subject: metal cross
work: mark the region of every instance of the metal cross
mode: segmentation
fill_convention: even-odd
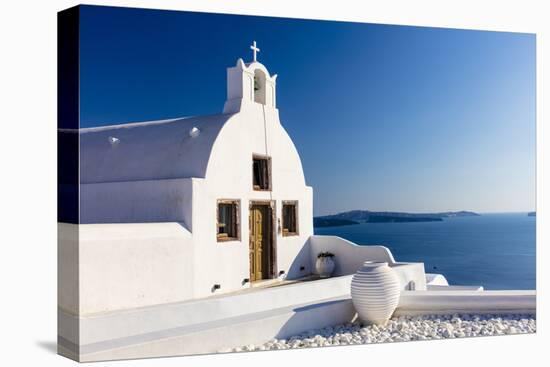
[[[257,60],[257,52],[260,52],[260,49],[256,47],[256,41],[253,41],[253,45],[249,46],[251,47],[249,48],[253,50],[253,61],[256,62]]]

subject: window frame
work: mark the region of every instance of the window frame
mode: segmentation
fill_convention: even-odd
[[[282,221],[281,232],[283,237],[299,236],[299,204],[298,200],[283,200],[282,203],[282,208],[281,217]],[[285,233],[285,206],[294,206],[294,222],[295,232],[286,231]]]
[[[240,199],[218,199],[216,203],[216,238],[217,242],[224,242],[241,241],[241,212]],[[228,204],[236,206],[233,214],[235,218],[235,227],[236,237],[231,237],[225,234],[220,234],[219,230],[220,228],[220,223],[219,219],[220,211],[220,204]]]
[[[266,155],[257,154],[253,154],[252,159],[252,189],[255,191],[272,191],[272,160],[270,156]],[[255,175],[254,168],[254,162],[257,160],[263,160],[267,161],[267,188],[256,188],[254,184],[254,179]]]

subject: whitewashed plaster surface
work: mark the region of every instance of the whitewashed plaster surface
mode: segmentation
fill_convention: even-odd
[[[280,122],[275,97],[276,76],[271,76],[265,67],[257,62],[246,64],[239,59],[234,67],[228,69],[228,95],[223,114],[208,116],[80,129],[80,224],[78,228],[78,241],[60,241],[60,274],[79,273],[74,276],[79,279],[78,302],[75,297],[60,296],[60,308],[76,314],[91,314],[182,301],[231,292],[250,287],[245,279],[249,278],[249,204],[256,201],[271,202],[275,212],[273,234],[277,257],[275,273],[291,279],[312,274],[318,252],[330,251],[336,254],[336,275],[353,274],[365,260],[386,261],[396,269],[403,289],[407,288],[412,279],[416,289],[425,289],[424,265],[396,263],[388,249],[380,246],[359,246],[337,237],[313,236],[312,190],[306,183],[298,151]],[[217,222],[217,203],[218,199],[233,199],[239,201],[240,239],[218,243],[216,236]],[[271,160],[271,191],[253,191],[252,162],[254,155],[270,156]],[[283,201],[297,201],[298,235],[284,236],[280,231]],[[76,231],[70,225],[61,223],[59,232],[67,234]],[[75,290],[75,283],[64,279],[62,290]],[[263,86],[259,91],[254,91],[254,78]],[[79,268],[71,266],[78,257]]]
[[[306,185],[299,155],[292,141],[279,121],[279,114],[275,106],[275,80],[261,63],[244,64],[240,59],[236,66],[228,69],[228,100],[223,114],[209,116],[130,124],[84,129],[80,130],[80,234],[79,247],[80,275],[80,312],[93,313],[183,300],[212,295],[214,283],[222,286],[215,294],[234,291],[250,286],[242,281],[249,276],[249,240],[248,213],[250,201],[272,201],[277,217],[273,226],[274,244],[277,249],[277,274],[281,271],[290,278],[311,274],[311,264],[306,242],[313,233],[312,188]],[[237,199],[240,203],[240,239],[236,241],[216,242],[216,212],[218,199]],[[252,160],[254,153],[271,157],[272,191],[254,191],[252,185]],[[283,236],[279,231],[279,224],[282,220],[282,203],[287,200],[298,201],[298,236]],[[265,95],[257,96],[253,90],[253,79],[256,74],[264,85]],[[254,102],[259,99],[266,104]]]

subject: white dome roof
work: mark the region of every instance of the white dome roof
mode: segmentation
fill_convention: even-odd
[[[213,115],[158,121],[135,123],[83,129],[79,129],[80,139],[80,183],[89,183],[146,180],[194,177],[204,177],[213,145],[221,129],[232,115],[228,114]]]

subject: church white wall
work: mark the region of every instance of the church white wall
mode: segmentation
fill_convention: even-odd
[[[114,224],[84,224],[79,226],[79,287],[80,291],[79,314],[81,315],[181,301],[193,298],[194,270],[193,254],[194,248],[191,233],[178,223],[116,223]]]
[[[213,147],[205,178],[153,180],[81,184],[81,222],[79,247],[81,296],[80,315],[199,298],[250,287],[242,281],[250,276],[248,219],[250,200],[275,202],[274,244],[277,248],[277,273],[282,270],[291,279],[312,273],[307,240],[313,233],[312,208],[312,189],[306,186],[299,156],[290,138],[280,124],[277,110],[270,108],[263,109],[262,105],[253,103],[229,119]],[[240,241],[216,242],[216,212],[218,199],[240,199]],[[252,154],[270,155],[272,162],[272,192],[254,191],[252,187]],[[282,220],[282,204],[284,200],[298,201],[298,217],[299,235],[284,237],[278,231],[278,222]],[[213,292],[213,284],[219,284],[222,288]]]
[[[191,210],[192,202],[192,179],[186,178],[184,179],[170,179],[85,184],[80,184],[80,223],[119,223],[162,222],[179,222],[184,224],[188,230],[192,227],[192,220]]]
[[[273,201],[276,216],[273,228],[274,244],[277,248],[277,273],[283,270],[289,279],[310,274],[312,270],[309,251],[308,238],[313,234],[312,189],[306,185],[299,155],[292,141],[280,123],[278,111],[270,105],[266,106],[243,99],[238,104],[238,113],[231,115],[221,115],[202,125],[200,137],[216,137],[209,151],[209,157],[203,178],[168,179],[94,183],[94,175],[80,187],[81,203],[81,222],[79,252],[81,294],[80,312],[84,314],[185,300],[230,292],[249,287],[243,280],[250,277],[248,216],[250,201]],[[147,126],[142,132],[138,127],[117,131],[122,141],[108,153],[120,157],[123,148],[136,148],[139,154],[144,154],[133,141],[150,130],[155,132],[153,142],[165,142],[170,148],[179,144],[177,139],[188,139],[178,125],[183,121]],[[239,241],[217,242],[216,212],[218,199],[240,199],[240,237]],[[271,156],[272,191],[254,191],[252,185],[252,154]],[[298,235],[285,237],[278,231],[278,223],[282,221],[282,201],[298,201]],[[112,132],[108,129],[93,137],[103,144]],[[273,89],[267,92],[274,105],[275,93]],[[192,160],[194,155],[181,155],[182,160]],[[219,284],[222,288],[213,292],[214,284]],[[193,123],[200,123],[203,119],[196,118]],[[218,127],[219,121],[224,121],[223,127]],[[274,86],[275,76],[269,80]],[[176,135],[172,141],[166,137]],[[167,165],[180,163],[167,161]],[[266,68],[257,63],[258,68]]]
[[[246,202],[234,189],[234,185],[228,182],[226,191],[212,189],[211,183],[204,180],[196,180],[193,192],[193,209],[194,223],[193,228],[195,244],[194,261],[197,265],[194,269],[195,297],[205,297],[213,294],[224,293],[248,287],[248,284],[242,284],[242,279],[249,278],[248,249],[248,222]],[[217,229],[216,224],[217,200],[222,198],[229,199],[241,199],[240,211],[241,227],[241,241],[217,242]],[[222,288],[213,292],[213,284],[219,284]]]
[[[299,227],[299,236],[284,236],[280,233],[277,234],[278,246],[278,266],[279,270],[284,270],[287,278],[292,279],[298,278],[312,273],[313,271],[310,260],[310,247],[307,241],[309,236],[313,234],[313,219],[312,205],[308,205],[313,201],[313,192],[310,187],[306,187],[304,191],[301,193],[298,207]],[[282,221],[282,200],[278,200],[277,218]],[[293,200],[291,199],[282,199],[285,200]]]
[[[250,286],[242,283],[245,278],[249,278],[249,230],[248,226],[249,206],[251,201],[275,201],[276,220],[274,224],[275,246],[277,246],[277,273],[283,269],[289,278],[307,275],[311,272],[307,239],[313,234],[312,189],[306,186],[299,156],[290,138],[279,122],[278,110],[266,107],[264,120],[264,107],[256,103],[244,104],[239,113],[231,117],[222,130],[214,145],[204,180],[194,179],[193,196],[193,232],[196,245],[195,260],[200,266],[195,267],[195,297],[201,297],[238,290]],[[240,199],[240,208],[241,236],[239,241],[216,242],[216,208],[218,199]],[[252,187],[252,160],[253,154],[267,155],[271,157],[272,167],[272,191],[254,191]],[[277,230],[277,222],[282,219],[282,204],[283,200],[294,200],[299,202],[298,216],[299,236],[284,237]],[[214,284],[220,284],[221,288],[213,293],[212,288]]]

